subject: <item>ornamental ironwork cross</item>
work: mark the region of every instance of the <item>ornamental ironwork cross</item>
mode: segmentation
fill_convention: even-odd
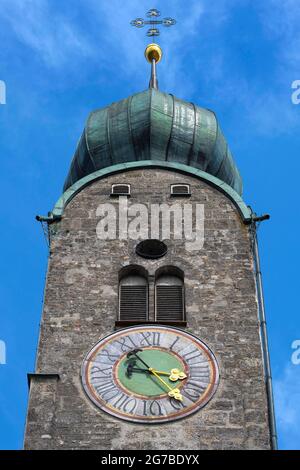
[[[162,25],[166,27],[169,27],[176,24],[176,20],[172,18],[168,17],[161,19],[163,20],[158,20],[157,18],[161,15],[159,11],[156,9],[151,9],[147,12],[146,16],[151,19],[147,20],[142,19],[144,18],[137,18],[131,21],[130,25],[140,28],[144,27],[145,25],[149,25],[151,26],[146,33],[148,37],[152,37],[159,36],[160,32],[157,26]]]

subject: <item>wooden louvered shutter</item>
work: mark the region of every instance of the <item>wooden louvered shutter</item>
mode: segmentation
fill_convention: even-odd
[[[183,321],[184,317],[183,286],[178,286],[158,285],[156,288],[156,321]]]
[[[148,317],[148,285],[146,281],[143,277],[137,276],[129,276],[123,280],[120,285],[119,302],[119,319],[122,321],[147,321]]]
[[[181,322],[185,320],[184,304],[185,306],[184,297],[184,287],[182,279],[175,275],[166,274],[159,277],[156,282],[156,322]]]

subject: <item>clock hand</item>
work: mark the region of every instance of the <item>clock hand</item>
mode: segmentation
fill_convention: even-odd
[[[187,376],[184,372],[179,370],[180,369],[173,369],[169,372],[160,371],[155,369],[154,369],[157,374],[162,375],[168,376],[171,381],[183,380],[183,379],[187,378]]]
[[[130,351],[127,355],[128,359],[129,357],[134,356],[144,364],[147,368],[149,370],[153,369],[157,374],[164,375],[168,375],[170,380],[173,381],[182,380],[186,378],[187,377],[185,373],[180,371],[178,370],[180,369],[172,369],[170,374],[162,371],[156,371],[155,369],[149,367],[149,365],[142,359],[137,355],[138,352],[142,352],[142,349],[137,349]]]
[[[183,380],[187,377],[185,373],[181,372],[177,369],[172,369],[171,373],[169,372],[160,371],[155,369],[153,369],[157,374],[161,375],[168,376],[171,381]],[[132,372],[143,372],[150,373],[149,369],[144,369],[137,367],[132,366],[134,365],[129,364],[127,367],[127,371],[131,373]],[[176,370],[176,372],[172,371]]]
[[[127,358],[129,358],[132,356],[134,356],[144,364],[148,371],[154,375],[160,382],[162,382],[169,391],[168,394],[170,397],[175,399],[179,401],[183,401],[183,399],[179,389],[170,387],[159,375],[155,370],[154,368],[149,367],[149,365],[139,357],[137,353],[143,351],[140,349],[136,349],[131,351],[127,354]],[[132,367],[129,367],[129,371],[127,368],[127,372],[129,376],[132,374],[133,365],[132,363]]]
[[[169,377],[169,380],[175,382],[178,380],[182,380],[188,377],[187,376],[184,372],[183,372],[178,369],[173,369],[172,368],[171,373]]]
[[[126,375],[129,377],[131,377],[133,372],[141,372],[150,373],[149,369],[144,369],[137,367],[133,367],[136,365],[134,364],[130,364],[127,366]]]
[[[148,369],[134,368],[129,369],[133,372],[146,373],[151,374],[151,373]]]
[[[168,394],[170,397],[175,399],[179,401],[183,401],[183,399],[179,389],[175,388],[174,389],[167,384],[156,372],[155,369],[151,368],[150,367],[150,372],[166,386],[169,390]]]
[[[142,352],[142,349],[136,349],[131,351],[127,354],[127,358],[131,357],[133,355],[143,363],[148,370],[150,370],[150,368],[148,364],[146,364],[146,362],[137,355],[138,352]]]

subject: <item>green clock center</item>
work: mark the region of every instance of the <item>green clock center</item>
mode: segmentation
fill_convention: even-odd
[[[134,365],[132,357],[128,359],[125,355],[116,367],[116,376],[118,381],[122,387],[135,394],[150,397],[156,396],[168,393],[168,388],[155,376],[147,371],[145,366],[139,359],[135,358]],[[184,363],[174,354],[158,349],[148,348],[138,353],[138,356],[150,367],[159,372],[159,377],[172,388],[177,388],[181,386],[182,382],[181,380],[171,381],[169,377],[172,369],[177,369],[181,372],[184,372]]]

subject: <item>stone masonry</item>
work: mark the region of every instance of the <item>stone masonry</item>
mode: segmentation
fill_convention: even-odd
[[[51,247],[36,367],[36,374],[52,374],[33,377],[31,381],[25,440],[25,449],[181,449],[270,449],[270,439],[257,309],[257,300],[248,227],[244,225],[234,204],[223,194],[200,179],[169,170],[148,168],[115,174],[94,182],[82,190],[65,208],[62,220],[51,225]],[[215,353],[221,372],[220,384],[216,394],[206,407],[186,419],[167,424],[153,425],[133,424],[114,418],[95,407],[86,396],[81,385],[80,370],[84,356],[100,338],[113,332],[118,310],[118,274],[121,268],[129,264],[137,264],[146,268],[151,276],[160,266],[173,265],[183,269],[185,276],[187,330],[201,338]],[[130,183],[132,195],[128,203],[203,203],[205,212],[205,242],[202,251],[186,252],[184,240],[167,240],[168,254],[159,260],[147,260],[135,255],[136,240],[98,240],[96,233],[97,222],[96,209],[100,203],[118,203],[116,199],[109,198],[113,183]],[[170,197],[171,183],[190,183],[192,196],[188,199]]]

